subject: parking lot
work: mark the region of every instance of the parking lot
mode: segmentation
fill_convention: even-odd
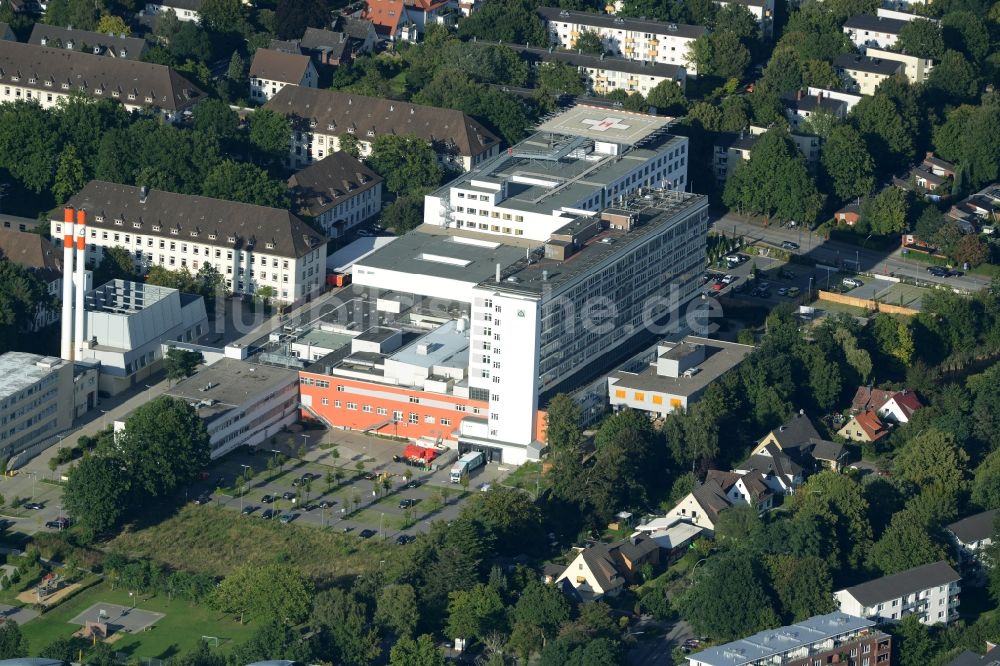
[[[189,489],[189,500],[220,506],[241,514],[248,520],[269,520],[354,532],[365,538],[376,537],[405,540],[428,529],[431,520],[451,520],[457,516],[464,497],[498,481],[511,470],[501,465],[491,464],[476,471],[467,488],[448,482],[449,471],[456,454],[440,456],[443,462],[436,470],[412,466],[392,460],[402,453],[405,443],[355,433],[314,431],[306,434],[318,443],[301,458],[289,458],[282,449],[234,452],[214,464],[207,472],[208,477]],[[254,471],[252,481],[239,487],[233,487],[248,468]],[[337,445],[335,449],[321,447],[331,442]],[[284,457],[283,465],[275,466]]]

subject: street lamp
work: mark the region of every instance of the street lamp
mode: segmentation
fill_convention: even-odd
[[[380,515],[379,530],[380,534],[380,538],[384,540],[383,522],[384,520],[384,512],[381,512]]]
[[[109,410],[98,410],[101,412],[102,416],[102,430],[105,430],[107,427],[107,415],[109,414]]]
[[[145,385],[146,391],[146,402],[148,403],[151,397],[151,393],[152,385],[147,384]]]

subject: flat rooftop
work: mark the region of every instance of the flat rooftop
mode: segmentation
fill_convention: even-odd
[[[178,290],[139,282],[119,280],[113,280],[85,293],[85,309],[89,311],[100,311],[121,314],[127,314],[140,311],[169,296]]]
[[[628,145],[635,145],[659,130],[663,130],[673,122],[674,118],[663,116],[654,116],[621,110],[583,105],[577,105],[538,126],[540,131],[569,136],[584,137],[595,140]]]
[[[559,132],[539,131],[514,146],[509,155],[503,155],[482,165],[480,169],[465,173],[437,190],[433,195],[448,199],[451,188],[478,189],[472,181],[508,182],[507,197],[499,203],[498,207],[534,213],[553,211],[578,205],[674,145],[678,146],[684,142],[683,138],[667,134],[651,140],[650,147],[632,148],[619,155],[607,155],[591,152],[582,157],[579,151],[589,151],[595,139],[583,137],[563,137]],[[548,185],[512,181],[520,179],[533,179],[552,183]],[[616,143],[620,140],[609,135],[595,140]],[[642,116],[651,120],[669,121],[670,119]],[[600,109],[590,115],[601,116],[606,109]],[[545,124],[560,122],[561,115]],[[553,155],[562,155],[557,159],[546,159]]]
[[[325,331],[318,328],[313,328],[304,334],[292,340],[290,344],[299,345],[307,345],[324,349],[335,351],[351,344],[352,336],[346,334],[329,331]]]
[[[457,321],[451,320],[408,344],[389,356],[392,361],[427,368],[438,366],[467,369],[469,360],[469,331],[467,325],[463,331],[458,330]]]
[[[691,336],[687,336],[681,342],[685,344],[699,343],[705,347],[705,359],[697,365],[701,370],[693,375],[674,378],[657,374],[655,363],[646,366],[638,372],[631,372],[620,370],[611,373],[610,377],[617,380],[613,386],[644,391],[667,393],[673,395],[687,396],[694,395],[722,375],[740,364],[753,350],[752,346]],[[677,358],[673,354],[682,346],[678,345],[664,354],[659,354],[657,358]],[[683,349],[684,354],[691,350]]]
[[[253,397],[262,395],[286,385],[297,382],[298,370],[265,365],[253,364],[233,359],[223,358],[212,365],[203,367],[193,375],[181,381],[167,391],[166,395],[186,401],[195,406],[200,417],[210,422]]]
[[[625,248],[639,243],[698,210],[707,207],[706,196],[676,191],[659,190],[641,196],[635,195],[616,206],[638,216],[640,223],[630,231],[618,230],[607,228],[589,239],[572,255],[564,261],[546,258],[542,252],[534,251],[530,260],[522,256],[518,261],[502,270],[500,283],[495,280],[495,272],[479,284],[483,286],[510,292],[539,295],[548,290],[554,290],[564,283],[572,280],[582,273],[588,273],[614,255],[622,253]]]
[[[0,400],[5,399],[33,385],[61,367],[64,361],[57,357],[49,357],[31,353],[11,351],[0,355]],[[40,367],[39,363],[46,365],[53,367]]]
[[[525,255],[525,249],[465,234],[449,233],[425,233],[425,225],[398,238],[395,242],[383,247],[357,263],[354,268],[367,267],[411,273],[477,284],[495,273],[496,263],[507,266]]]
[[[775,629],[766,630],[740,640],[710,648],[687,657],[691,662],[713,666],[738,666],[759,663],[768,658],[838,636],[873,628],[876,624],[872,621],[838,612],[816,616],[795,624]]]

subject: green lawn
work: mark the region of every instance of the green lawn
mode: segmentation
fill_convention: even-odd
[[[133,660],[139,657],[165,658],[177,654],[182,654],[193,649],[202,636],[218,637],[221,650],[228,651],[234,645],[246,640],[254,629],[252,625],[240,625],[236,620],[202,606],[195,606],[186,601],[168,599],[162,594],[148,599],[140,597],[136,607],[166,614],[150,630],[133,634],[124,634],[112,644],[115,650],[127,653]],[[58,638],[69,637],[81,627],[68,623],[71,619],[94,604],[100,602],[130,605],[129,593],[123,589],[112,590],[108,583],[101,583],[71,598],[45,614],[25,624],[21,629],[29,642],[32,654],[37,654],[39,650]]]
[[[528,462],[521,465],[507,476],[503,481],[503,485],[511,486],[524,490],[526,490],[534,495],[536,490],[540,492],[546,490],[550,484],[546,476],[541,473],[542,467],[542,463],[538,462]]]

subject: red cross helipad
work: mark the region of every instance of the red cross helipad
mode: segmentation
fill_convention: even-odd
[[[604,132],[610,129],[624,130],[630,128],[630,126],[623,123],[618,119],[613,117],[607,117],[603,120],[591,119],[584,119],[581,121],[583,124],[590,125],[593,130]]]

